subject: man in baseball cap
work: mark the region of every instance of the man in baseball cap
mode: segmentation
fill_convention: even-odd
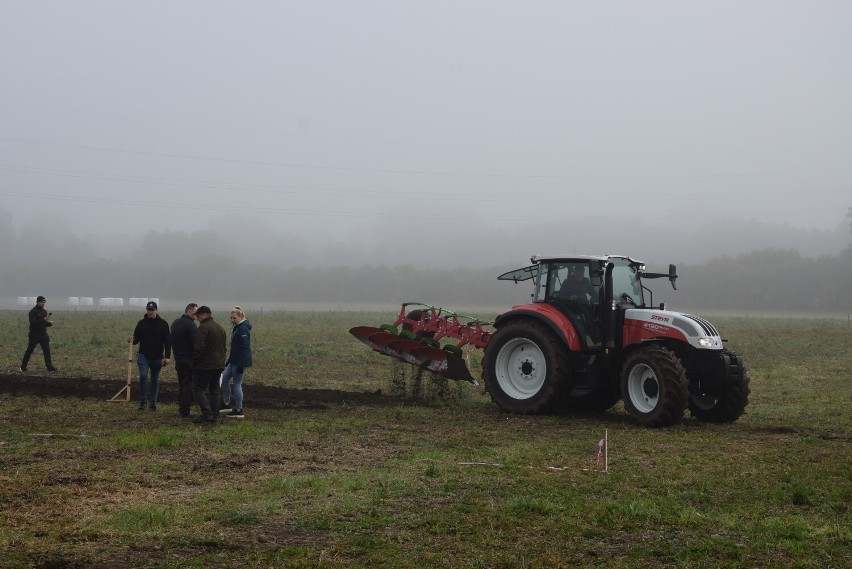
[[[141,398],[138,409],[142,411],[147,407],[156,412],[159,387],[159,375],[163,366],[169,364],[171,355],[171,341],[169,324],[157,314],[158,307],[156,302],[150,300],[146,305],[146,314],[136,325],[133,335],[128,338],[128,342],[139,345],[137,356],[137,364],[140,376],[140,392]],[[149,371],[150,373],[150,394],[147,388]]]

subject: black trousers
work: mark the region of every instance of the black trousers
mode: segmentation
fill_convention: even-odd
[[[221,397],[219,380],[222,370],[194,370],[192,379],[193,387],[193,393],[195,401],[199,406],[204,417],[209,420],[214,420],[218,419],[219,413],[219,402]]]
[[[190,408],[193,401],[193,380],[192,357],[181,357],[175,356],[175,370],[177,375],[179,386],[179,414],[187,417],[190,413]]]
[[[36,346],[40,345],[42,349],[46,366],[49,369],[53,367],[51,357],[49,339],[49,335],[43,335],[35,336],[30,333],[29,338],[28,346],[22,359],[21,368],[25,370]]]

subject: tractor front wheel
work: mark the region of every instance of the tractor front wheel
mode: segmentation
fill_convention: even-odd
[[[567,354],[569,349],[544,324],[530,320],[521,320],[506,324],[497,331],[488,343],[483,361],[483,375],[486,387],[492,399],[502,411],[525,414],[534,414],[554,411],[560,398],[564,396],[564,391],[570,369]]]
[[[675,423],[683,417],[688,397],[688,382],[685,370],[678,356],[672,351],[661,346],[649,346],[635,351],[627,356],[622,367],[621,380],[622,396],[626,411],[642,425],[652,427],[667,426]]]
[[[688,405],[692,416],[701,421],[718,423],[735,422],[744,412],[745,408],[748,404],[748,396],[750,392],[748,371],[740,365],[738,371],[739,380],[726,385],[716,393],[690,392]]]

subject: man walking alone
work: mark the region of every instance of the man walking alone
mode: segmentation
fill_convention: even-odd
[[[196,311],[196,317],[200,323],[196,335],[192,360],[193,372],[193,392],[196,402],[201,409],[202,415],[193,420],[197,423],[215,423],[219,414],[220,388],[219,382],[226,357],[226,348],[227,336],[223,327],[214,321],[211,309],[206,306],[199,306]]]
[[[52,365],[51,354],[47,327],[52,326],[51,315],[53,315],[45,310],[46,298],[40,295],[37,299],[36,305],[29,311],[29,326],[28,345],[22,360],[19,370],[26,373],[29,360],[37,344],[40,345],[42,349],[46,367],[49,372],[54,372],[58,370]]]

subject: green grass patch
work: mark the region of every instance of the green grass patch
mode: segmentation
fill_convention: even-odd
[[[743,354],[751,377],[751,403],[742,419],[729,425],[702,424],[689,417],[669,429],[646,429],[636,426],[620,407],[593,416],[511,416],[498,412],[479,387],[450,384],[450,397],[424,383],[415,398],[407,372],[404,397],[375,405],[345,403],[280,409],[248,408],[246,418],[204,429],[178,418],[175,404],[162,404],[156,413],[137,413],[134,404],[109,403],[91,398],[40,398],[22,395],[0,395],[0,552],[5,566],[210,567],[492,567],[699,568],[844,567],[852,564],[852,485],[849,466],[852,462],[852,331],[844,320],[712,318],[732,349]],[[257,383],[291,388],[388,393],[398,372],[392,361],[370,351],[347,333],[350,326],[388,321],[382,313],[285,313],[253,314],[256,365],[247,373],[246,393]],[[53,333],[57,366],[75,376],[125,378],[127,362],[126,334],[138,315],[66,313]],[[27,324],[16,313],[0,313],[0,348],[10,369],[22,353]],[[609,433],[609,474],[591,472],[598,439]],[[174,382],[172,368],[161,379]]]
[[[141,450],[146,449],[162,448],[167,449],[176,446],[181,434],[172,430],[156,430],[151,432],[129,432],[123,431],[114,434],[110,444],[116,448],[123,449],[137,449]]]

